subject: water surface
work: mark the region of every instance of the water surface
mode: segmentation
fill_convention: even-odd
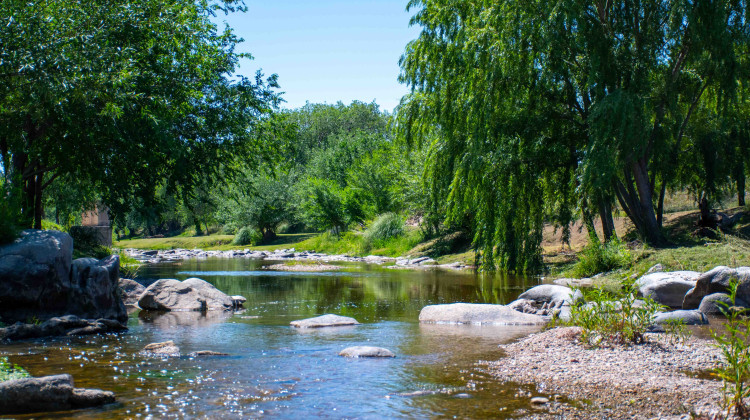
[[[514,300],[519,293],[539,283],[536,279],[480,275],[464,272],[391,270],[375,266],[348,263],[343,270],[320,273],[281,272],[263,270],[274,262],[239,259],[210,259],[146,266],[139,271],[139,279],[146,284],[160,278],[204,278],[229,295],[242,295],[248,299],[242,313],[132,313],[126,334],[75,338],[59,338],[7,345],[1,351],[36,376],[60,373],[72,373],[77,386],[112,390],[118,395],[118,405],[98,409],[44,414],[55,418],[135,418],[160,417],[239,418],[367,418],[506,417],[527,408],[529,388],[497,383],[475,369],[478,360],[497,360],[503,356],[497,346],[535,331],[526,327],[420,325],[417,320],[420,309],[429,304],[463,302],[504,304]],[[229,353],[229,357],[150,359],[137,354],[147,343],[174,340],[184,355],[200,349]],[[301,330],[290,327],[288,322],[327,313],[354,317],[363,325],[329,329]],[[393,359],[346,359],[336,354],[352,344],[386,347],[398,355]]]

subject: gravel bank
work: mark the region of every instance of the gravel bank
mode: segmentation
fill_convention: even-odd
[[[579,328],[558,328],[529,336],[517,342],[500,346],[509,357],[493,362],[480,362],[485,370],[500,380],[536,384],[539,395],[550,397],[551,402],[542,410],[516,414],[535,418],[690,418],[690,413],[707,418],[715,418],[719,413],[721,398],[721,381],[705,379],[707,370],[715,368],[721,359],[720,352],[706,340],[690,337],[682,343],[668,343],[665,334],[648,334],[649,343],[644,345],[590,349],[578,344]],[[560,394],[575,402],[569,404],[555,402],[554,394]]]

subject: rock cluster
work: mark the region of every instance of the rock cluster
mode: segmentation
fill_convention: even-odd
[[[0,414],[15,414],[67,410],[105,405],[115,402],[115,396],[113,392],[91,389],[75,388],[72,377],[66,374],[34,378],[26,378],[0,382]]]
[[[43,319],[70,314],[89,319],[111,319],[123,322],[127,321],[127,312],[120,298],[118,289],[119,269],[119,257],[115,255],[101,260],[90,258],[72,260],[73,241],[69,234],[55,231],[25,230],[13,243],[0,247],[0,316],[4,322],[24,321],[28,319]]]
[[[241,250],[213,251],[177,249],[160,251],[148,250],[126,249],[127,254],[137,260],[147,263],[178,262],[187,259],[220,258],[240,258],[260,260],[279,261],[287,260],[321,262],[327,263],[332,262],[356,262],[382,265],[391,264],[388,268],[435,268],[456,269],[469,268],[465,265],[460,263],[437,265],[434,259],[428,257],[408,258],[395,258],[371,255],[364,257],[355,257],[347,255],[332,255],[307,251],[297,251],[292,248],[269,251],[255,251],[248,249]]]
[[[18,322],[15,324],[4,328],[0,328],[0,340],[16,340],[65,335],[70,336],[87,335],[122,331],[127,330],[127,326],[119,321],[110,319],[88,319],[80,318],[74,315],[68,315],[64,316],[51,318],[41,323],[35,324],[29,324]]]

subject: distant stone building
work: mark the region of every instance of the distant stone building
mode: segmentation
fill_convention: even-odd
[[[97,203],[93,210],[82,213],[82,222],[81,226],[76,226],[71,229],[71,234],[76,230],[78,235],[74,235],[74,241],[76,236],[81,235],[93,238],[100,244],[107,247],[112,247],[112,236],[113,230],[110,223],[108,208],[101,203]]]

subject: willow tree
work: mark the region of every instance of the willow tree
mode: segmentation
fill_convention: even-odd
[[[681,142],[696,106],[709,86],[729,98],[740,75],[735,55],[739,45],[747,45],[747,4],[743,1],[548,1],[412,0],[407,8],[416,11],[411,23],[423,26],[420,36],[409,44],[401,60],[401,80],[413,88],[397,109],[397,130],[409,141],[430,142],[432,176],[448,180],[449,218],[469,213],[475,225],[475,246],[483,251],[484,263],[491,264],[497,259],[506,270],[527,270],[538,264],[543,219],[550,217],[565,225],[577,206],[585,215],[597,212],[612,236],[612,206],[616,199],[645,239],[656,246],[665,242],[658,219],[666,186],[676,175],[670,168],[680,160]]]
[[[257,163],[272,152],[258,137],[256,127],[273,109],[277,101],[275,78],[246,78],[234,74],[241,56],[234,49],[241,40],[228,28],[222,29],[213,22],[216,14],[245,8],[240,0],[130,0],[111,3],[64,0],[27,1],[9,0],[0,2],[0,150],[3,174],[22,197],[24,224],[39,228],[43,214],[43,192],[55,181],[66,176],[94,186],[113,210],[126,208],[134,196],[153,197],[156,186],[164,183],[189,195],[192,185],[218,175],[220,167],[229,167],[239,157]]]

